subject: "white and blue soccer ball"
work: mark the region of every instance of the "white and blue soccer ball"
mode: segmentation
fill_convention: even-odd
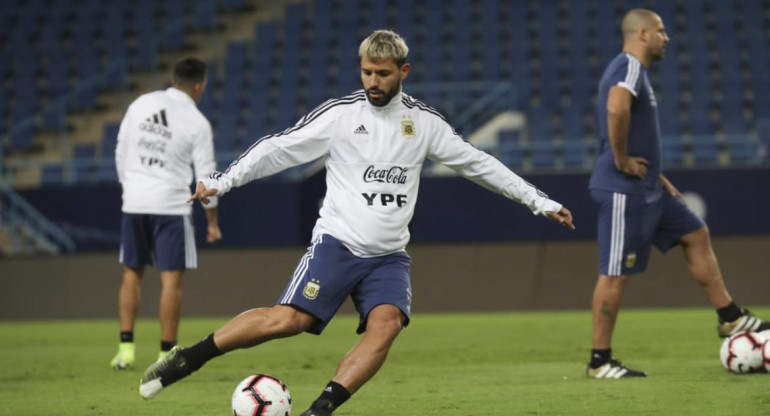
[[[291,410],[291,395],[285,384],[278,379],[269,375],[263,374],[255,374],[247,377],[239,383],[232,395],[232,408],[234,416],[290,416]]]
[[[765,370],[765,365],[763,355],[763,349],[766,348],[767,340],[761,335],[755,332],[747,331],[742,331],[731,336],[723,341],[720,351],[720,358],[723,365],[728,371],[739,374],[759,372]]]

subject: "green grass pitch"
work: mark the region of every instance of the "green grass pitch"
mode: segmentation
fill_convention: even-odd
[[[427,415],[455,416],[510,415],[699,415],[770,415],[770,374],[733,375],[722,369],[717,355],[722,341],[716,336],[714,311],[703,309],[622,310],[614,344],[615,355],[630,365],[648,371],[650,378],[633,380],[589,380],[583,375],[590,342],[590,312],[582,311],[450,314],[414,314],[411,326],[398,338],[383,369],[334,415],[342,416]],[[0,415],[229,415],[231,391],[242,378],[259,371],[277,376],[289,386],[294,398],[294,416],[304,410],[333,375],[339,358],[359,339],[354,332],[358,317],[338,315],[322,336],[302,335],[234,352],[210,362],[196,373],[147,402],[138,397],[137,387],[142,370],[157,356],[159,328],[156,319],[141,320],[136,328],[138,369],[119,373],[110,369],[108,364],[117,347],[117,321],[0,322]],[[227,319],[182,318],[181,343],[188,346],[224,323]],[[770,317],[770,306],[752,309],[759,316]]]

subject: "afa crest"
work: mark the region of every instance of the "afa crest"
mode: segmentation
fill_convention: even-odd
[[[633,268],[636,262],[637,256],[635,252],[631,252],[626,255],[625,267],[627,268]]]
[[[409,119],[405,119],[401,121],[401,126],[402,134],[405,138],[409,139],[414,138],[416,134],[414,122]]]
[[[319,282],[315,279],[311,279],[306,285],[302,293],[304,297],[311,300],[315,299],[318,295],[320,291],[321,287]]]

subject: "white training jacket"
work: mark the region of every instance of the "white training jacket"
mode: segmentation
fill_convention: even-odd
[[[294,126],[280,133],[261,138],[223,172],[215,172],[204,184],[207,188],[216,188],[220,197],[233,188],[297,165],[325,156],[327,191],[313,232],[314,237],[326,233],[338,238],[358,257],[373,257],[404,250],[409,240],[408,222],[412,219],[418,192],[421,167],[426,157],[454,169],[463,176],[489,189],[525,205],[535,214],[561,210],[561,204],[553,201],[507,168],[495,158],[464,141],[436,110],[403,93],[396,94],[386,106],[379,107],[369,104],[364,91],[360,90],[348,96],[327,101],[305,116]]]
[[[140,96],[129,106],[120,126],[115,156],[118,176],[123,189],[123,199],[122,212],[129,213],[167,215],[186,215],[192,213],[192,206],[185,201],[189,198],[193,176],[192,165],[199,181],[207,177],[216,170],[211,124],[197,108],[195,101],[186,93],[173,87],[162,91],[155,91]],[[204,208],[215,208],[218,202],[215,197]]]

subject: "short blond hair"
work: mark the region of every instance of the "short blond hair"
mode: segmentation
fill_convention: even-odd
[[[400,67],[405,63],[408,55],[409,49],[403,38],[396,33],[390,30],[378,30],[373,32],[370,36],[363,40],[359,48],[359,57],[369,59],[373,61],[381,61],[391,59]]]

